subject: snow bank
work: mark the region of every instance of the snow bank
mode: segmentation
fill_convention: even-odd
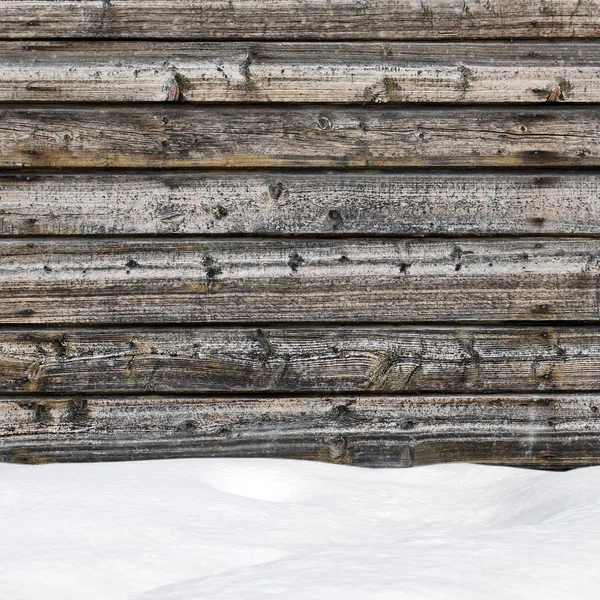
[[[0,600],[214,600],[322,599],[333,600],[434,599],[598,599],[600,595],[600,466],[559,474],[459,464],[401,470],[371,470],[306,462],[239,459],[201,459],[122,463],[29,466],[0,465]]]

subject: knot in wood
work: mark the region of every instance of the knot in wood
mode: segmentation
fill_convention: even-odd
[[[336,437],[338,438],[333,438],[326,441],[327,449],[330,459],[334,461],[338,461],[343,459],[347,456],[348,446],[347,439],[343,437]]]
[[[317,125],[319,129],[323,131],[327,131],[333,129],[333,123],[332,119],[324,115],[319,116],[319,117],[317,121]]]
[[[270,184],[268,190],[270,195],[273,199],[277,199],[280,197],[283,190],[283,186],[281,182],[277,182],[277,183]]]

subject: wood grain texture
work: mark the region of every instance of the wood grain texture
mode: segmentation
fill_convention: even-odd
[[[596,395],[555,395],[529,396],[512,395],[508,396],[376,396],[269,398],[241,397],[118,397],[0,398],[0,461],[31,463],[177,457],[222,457],[233,456],[293,458],[382,467],[398,467],[458,461],[553,469],[561,469],[600,463],[600,397]]]
[[[371,466],[408,466],[460,461],[554,469],[600,464],[600,180],[595,169],[600,166],[600,0],[56,0],[0,0],[0,461],[22,463],[202,456],[286,457]]]
[[[4,38],[97,37],[225,39],[238,38],[269,39],[293,38],[350,39],[360,38],[401,39],[520,38],[575,37],[598,37],[600,29],[600,5],[598,0],[440,0],[296,0],[180,0],[173,2],[162,0],[3,0],[0,15],[0,36]]]
[[[409,171],[403,172],[367,171],[358,173],[281,171],[233,173],[163,171],[49,172],[0,172],[0,236],[43,235],[117,234],[288,235],[306,234],[334,236],[351,235],[492,234],[600,234],[600,179],[595,172],[498,173],[479,170],[475,172]]]
[[[283,102],[390,103],[413,102],[461,103],[600,102],[600,44],[595,42],[448,43],[208,43],[27,41],[23,42],[0,42],[0,101],[155,102]]]
[[[511,326],[463,327],[347,327],[256,328],[167,328],[0,330],[0,393],[106,393],[291,392],[483,392],[594,391],[600,388],[600,329],[596,327],[519,327]]]
[[[336,108],[331,106],[289,107],[285,106],[232,108],[225,106],[186,106],[103,108],[98,107],[19,105],[0,108],[0,167],[28,166],[43,167],[283,167],[520,166],[600,166],[600,109],[549,107],[542,109],[478,108],[416,109],[404,107]]]
[[[141,323],[339,321],[390,322],[476,320],[598,320],[599,241],[594,239],[503,238],[491,239],[344,239],[340,240],[272,239],[197,239],[175,240],[72,238],[5,239],[0,241],[0,323]]]

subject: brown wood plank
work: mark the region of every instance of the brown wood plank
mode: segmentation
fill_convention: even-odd
[[[600,5],[598,0],[463,0],[381,0],[373,1],[339,0],[332,2],[325,0],[202,0],[179,0],[175,2],[162,0],[3,0],[0,15],[0,36],[4,38],[98,37],[226,39],[237,38],[270,39],[292,38],[351,39],[355,38],[416,39],[598,37],[600,30]]]
[[[0,393],[25,393],[262,392],[451,392],[456,393],[566,391],[594,391],[600,388],[600,329],[596,327],[409,327],[347,327],[329,328],[166,328],[0,330]]]
[[[13,323],[141,323],[339,321],[390,322],[476,320],[598,320],[598,259],[600,243],[597,239],[543,238],[446,239],[184,239],[141,239],[99,238],[27,239],[0,239],[0,323]]]
[[[600,397],[596,395],[549,395],[533,396],[511,395],[507,396],[358,396],[275,398],[233,397],[57,397],[0,398],[0,460],[7,462],[35,463],[61,461],[87,461],[177,457],[269,457],[305,459],[368,466],[408,466],[457,461],[553,469],[563,469],[600,463]]]
[[[474,172],[304,172],[284,171],[233,173],[127,171],[83,172],[0,172],[0,235],[157,234],[248,234],[271,235],[320,234],[331,236],[350,234],[585,234],[600,234],[600,179],[595,172],[498,173],[478,170]]]
[[[284,106],[264,107],[185,106],[102,108],[98,107],[19,105],[0,108],[0,167],[29,166],[46,167],[343,167],[460,166],[600,166],[600,109],[548,107],[542,109],[480,108],[415,109],[404,107],[337,108],[329,106],[290,107]]]
[[[155,102],[285,102],[388,103],[411,102],[462,103],[582,102],[600,102],[600,45],[594,42],[448,43],[188,43],[89,41],[33,42],[0,42],[0,101]]]

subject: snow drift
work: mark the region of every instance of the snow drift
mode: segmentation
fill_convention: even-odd
[[[243,600],[292,599],[362,600],[405,599],[597,599],[600,587],[600,466],[563,473],[548,473],[497,467],[456,464],[398,470],[372,470],[297,461],[238,459],[192,459],[144,462],[26,466],[0,465],[1,600],[211,600],[235,598]]]

